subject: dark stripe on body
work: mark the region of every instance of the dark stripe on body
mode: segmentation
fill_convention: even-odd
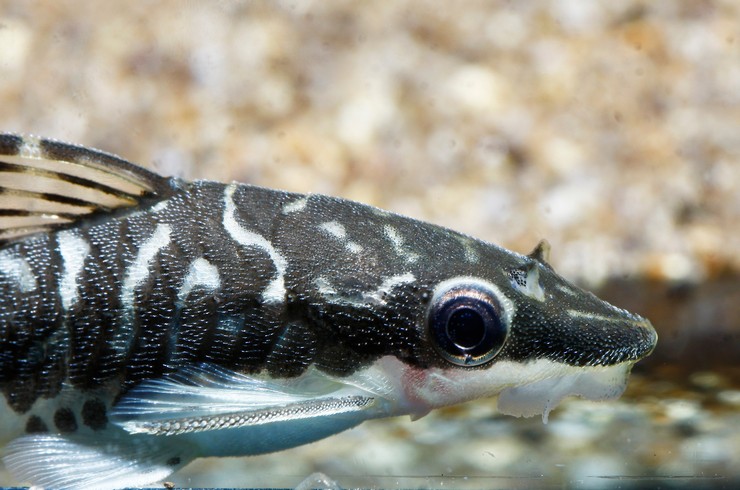
[[[106,405],[98,398],[90,399],[85,402],[82,408],[81,413],[82,420],[84,424],[94,430],[101,430],[106,428],[108,421]]]
[[[16,411],[25,412],[38,396],[53,396],[59,392],[62,382],[66,376],[66,362],[67,348],[61,328],[61,306],[58,295],[58,259],[52,252],[53,243],[48,236],[38,236],[7,249],[28,263],[35,277],[37,288],[27,292],[21,291],[15,281],[0,273],[0,337],[2,356],[0,366],[0,382],[8,402]]]
[[[75,415],[71,408],[63,407],[57,409],[54,414],[54,425],[59,432],[66,433],[75,432],[78,427]]]
[[[20,136],[9,134],[0,135],[0,155],[17,155],[20,151],[20,149],[23,143],[23,138]]]
[[[78,308],[69,320],[69,324],[77,333],[77,339],[72,350],[72,364],[70,370],[70,379],[74,385],[85,387],[96,387],[117,376],[125,365],[125,358],[116,354],[113,349],[113,341],[118,333],[121,316],[120,290],[127,261],[132,260],[134,247],[127,232],[128,220],[115,220],[85,230],[85,236],[90,243],[91,249],[85,268],[84,277],[81,281],[80,302],[84,307]]]
[[[48,432],[48,428],[45,422],[41,418],[36,415],[31,415],[27,420],[25,428],[25,432],[29,434],[40,433],[44,433]]]
[[[311,275],[293,266],[307,261],[289,253],[303,253],[302,247],[286,246],[281,209],[285,203],[300,196],[243,186],[234,195],[240,226],[264,237],[287,255],[286,294],[285,302],[264,305],[261,295],[275,275],[275,265],[263,249],[241,246],[223,230],[223,184],[197,183],[188,191],[174,197],[156,218],[149,212],[85,224],[76,232],[91,248],[79,280],[79,299],[64,318],[59,314],[58,277],[63,267],[58,251],[42,253],[53,256],[56,273],[38,301],[44,310],[55,315],[38,317],[36,310],[23,306],[23,320],[10,322],[10,334],[20,338],[12,343],[27,347],[13,352],[11,362],[3,362],[5,396],[20,400],[12,405],[22,412],[42,393],[34,380],[44,380],[44,394],[60,390],[67,366],[59,361],[70,355],[69,380],[74,387],[84,390],[98,389],[113,379],[122,381],[121,390],[186,365],[209,362],[242,372],[257,372],[265,368],[274,376],[297,376],[313,363],[333,373],[348,374],[381,355],[407,349],[413,339],[408,337],[410,319],[399,313],[389,314],[398,304],[391,304],[370,316],[366,312],[328,308],[312,296]],[[151,236],[158,223],[167,223],[172,227],[171,243],[156,254],[145,281],[135,289],[132,322],[127,328],[126,312],[120,298],[127,267],[134,261],[142,243]],[[181,306],[176,295],[192,261],[201,256],[218,268],[222,286],[217,292],[195,287]],[[22,338],[37,318],[45,318],[41,344]],[[70,346],[53,344],[54,331],[69,336]],[[111,345],[122,340],[131,348],[119,353]],[[51,377],[39,367],[46,362],[57,375]],[[403,296],[399,304],[415,305],[414,298]],[[314,240],[304,233],[297,240]],[[2,309],[7,316],[12,308],[9,304]],[[48,354],[63,347],[59,354]]]

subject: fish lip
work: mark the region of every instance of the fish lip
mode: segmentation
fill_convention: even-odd
[[[504,414],[527,417],[541,414],[543,423],[547,423],[550,412],[558,406],[563,399],[570,397],[579,397],[587,400],[598,401],[613,400],[622,395],[626,387],[633,362],[627,361],[611,365],[603,366],[586,366],[578,368],[571,368],[563,372],[527,383],[507,387],[499,393],[497,402],[499,411]]]

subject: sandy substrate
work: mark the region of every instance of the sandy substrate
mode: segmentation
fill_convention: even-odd
[[[218,1],[108,2],[0,0],[0,131],[32,133],[105,149],[166,174],[226,181],[235,180],[302,192],[320,192],[350,198],[447,226],[525,253],[543,236],[553,244],[552,264],[560,273],[650,317],[664,340],[621,402],[607,406],[575,402],[554,413],[550,425],[495,416],[495,403],[483,402],[436,414],[411,425],[407,420],[377,421],[317,445],[259,458],[197,462],[173,479],[179,484],[241,486],[291,486],[313,471],[322,470],[349,484],[395,487],[524,487],[558,483],[586,488],[626,486],[632,477],[679,476],[676,485],[711,484],[740,475],[738,376],[732,369],[740,342],[740,132],[740,4],[731,1],[521,2],[314,2]]]

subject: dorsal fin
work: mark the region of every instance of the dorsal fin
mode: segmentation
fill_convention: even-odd
[[[549,265],[549,261],[550,251],[551,247],[549,243],[546,239],[542,239],[528,256],[535,260],[543,265]]]
[[[109,153],[39,137],[0,133],[0,247],[13,240],[32,234],[69,225],[87,217],[163,199],[170,195],[173,189],[170,180]]]

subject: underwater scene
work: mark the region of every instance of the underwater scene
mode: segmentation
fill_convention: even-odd
[[[383,3],[268,1],[34,2],[0,1],[0,132],[39,137],[0,136],[0,307],[2,405],[0,487],[40,485],[88,488],[124,486],[222,488],[465,488],[736,488],[740,481],[740,6],[730,1],[435,1]],[[24,296],[59,267],[58,300],[44,299],[50,311],[95,316],[84,291],[121,289],[115,296],[132,316],[159,254],[171,243],[189,259],[176,288],[157,283],[181,308],[193,294],[218,290],[226,283],[259,284],[260,313],[296,296],[280,321],[335,326],[336,339],[325,333],[296,338],[268,362],[253,365],[226,350],[194,354],[192,366],[125,364],[107,378],[99,368],[73,379],[33,366],[34,355],[50,357],[57,338],[25,343],[19,318]],[[134,254],[109,263],[108,273],[124,263],[118,284],[75,258],[91,246]],[[88,194],[45,188],[21,192],[24,179],[47,178],[77,185],[92,195],[104,188],[121,201],[90,204]],[[238,213],[269,206],[293,226],[260,234]],[[22,241],[39,233],[54,233],[61,265],[34,259]],[[80,234],[129,214],[143,236]],[[150,171],[141,171],[96,153],[43,145],[44,137],[109,152]],[[126,185],[65,174],[69,162],[126,181]],[[272,318],[247,315],[224,344],[246,342],[237,329],[271,324]],[[55,212],[19,207],[20,197],[72,206]],[[84,363],[106,352],[102,335],[83,350]],[[61,373],[75,373],[75,336],[70,353],[60,356]],[[474,312],[483,344],[461,332]],[[256,251],[261,265],[242,267],[236,258]],[[35,333],[48,326],[38,308],[30,312]],[[449,298],[466,300],[463,315],[447,311]],[[279,396],[284,410],[254,399],[267,393]],[[234,240],[219,258],[206,243]],[[314,268],[291,283],[298,259]],[[171,210],[195,196],[194,214]],[[13,224],[40,213],[51,223]],[[140,306],[154,325],[161,310]],[[246,443],[256,455],[232,457]],[[327,195],[371,206],[359,206],[312,195]],[[441,316],[448,322],[442,335],[433,328]],[[304,296],[296,292],[306,277],[312,278]],[[529,394],[515,389],[545,381]],[[254,196],[232,182],[255,185]],[[128,448],[125,435],[146,442]],[[218,230],[196,235],[205,222]],[[403,333],[378,335],[383,326]],[[177,324],[163,312],[161,325]],[[79,481],[58,475],[85,474]]]

